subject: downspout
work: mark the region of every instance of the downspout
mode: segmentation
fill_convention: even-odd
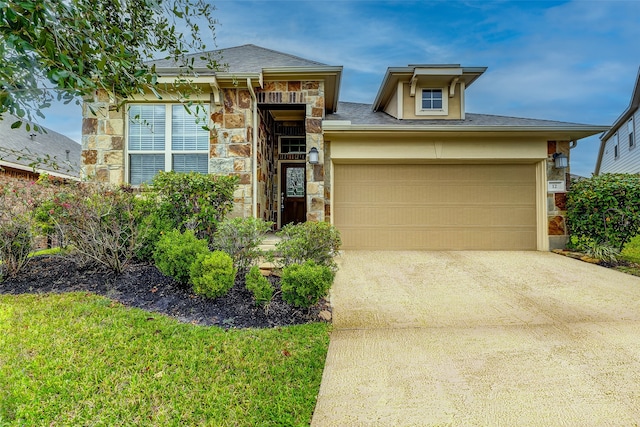
[[[258,133],[257,129],[258,119],[257,97],[253,88],[251,78],[247,78],[247,84],[252,100],[253,107],[252,118],[252,194],[252,217],[257,219],[257,153],[257,141]]]

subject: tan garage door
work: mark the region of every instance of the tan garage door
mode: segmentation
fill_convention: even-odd
[[[536,250],[535,165],[512,165],[385,165],[339,164],[334,167],[334,221],[342,235],[344,249],[409,250]]]

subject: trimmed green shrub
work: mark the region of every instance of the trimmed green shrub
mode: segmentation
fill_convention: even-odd
[[[599,243],[621,249],[628,240],[640,232],[640,175],[630,174],[605,174],[574,182],[573,182],[567,196],[567,220],[571,236],[587,236]]]
[[[292,224],[284,226],[281,231],[276,234],[283,238],[276,246],[277,251],[281,257],[281,262],[283,266],[295,264],[301,264],[307,261],[313,261],[317,264],[329,267],[334,270],[337,268],[333,258],[337,255],[341,244],[341,238],[338,230],[327,222],[304,222],[306,223]]]
[[[327,295],[334,278],[334,272],[327,266],[323,265],[319,265],[312,261],[308,261],[303,264],[293,264],[283,268],[281,281],[282,299],[289,304],[299,307],[310,307],[318,303],[319,300]]]
[[[220,223],[214,237],[214,247],[231,255],[234,261],[234,264],[238,271],[243,273],[252,266],[263,253],[258,247],[262,243],[267,232],[271,229],[272,223],[254,218],[234,218],[230,219],[226,219]]]
[[[616,248],[609,245],[600,243],[592,238],[584,236],[572,236],[570,240],[571,246],[577,250],[592,258],[611,263],[616,263],[619,255],[620,255],[620,251]]]
[[[621,258],[627,261],[635,263],[640,264],[640,235],[636,235],[629,240],[624,246],[620,254]]]
[[[13,277],[21,271],[26,265],[29,259],[29,254],[33,248],[33,238],[29,219],[25,215],[21,215],[9,221],[4,221],[0,222],[0,282],[8,277]]]
[[[274,290],[272,285],[267,278],[262,275],[258,266],[253,266],[245,278],[245,287],[252,293],[254,300],[258,305],[265,306],[272,302]]]
[[[199,256],[209,254],[210,252],[206,241],[197,238],[192,230],[187,230],[183,233],[177,230],[173,230],[161,236],[157,243],[153,257],[157,268],[164,274],[173,278],[181,283],[189,283],[191,266],[197,260]]]
[[[162,229],[176,229],[183,231],[190,229],[194,231],[196,237],[207,239],[213,248],[212,237],[218,225],[233,208],[233,195],[237,185],[238,177],[195,173],[160,172],[153,178],[151,187],[144,188],[145,202],[141,205],[140,215],[148,215],[152,213],[158,217],[149,221],[151,226],[160,224]],[[151,242],[156,235],[150,233],[147,237]]]
[[[216,251],[206,254],[200,254],[196,260],[192,265],[190,271],[190,279],[193,286],[194,293],[210,298],[215,298],[223,296],[227,294],[234,284],[237,271],[233,266],[233,261],[231,256],[221,251]]]

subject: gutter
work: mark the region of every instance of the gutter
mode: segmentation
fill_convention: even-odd
[[[258,134],[257,127],[257,122],[258,106],[256,94],[252,86],[252,82],[250,76],[246,80],[248,89],[251,95],[253,107],[252,116],[252,192],[252,217],[257,218],[257,138]]]

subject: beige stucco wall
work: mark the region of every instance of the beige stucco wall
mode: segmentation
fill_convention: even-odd
[[[410,94],[410,83],[404,83],[402,92],[403,114],[403,119],[462,119],[462,94],[464,89],[461,83],[456,83],[455,93],[453,97],[448,96],[448,87],[446,87],[441,83],[437,83],[429,84],[425,82],[420,85],[416,90],[416,95],[412,97]],[[416,97],[419,96],[419,88],[443,88],[443,95],[448,98],[448,115],[416,115]]]
[[[549,239],[549,244],[551,249],[564,248],[569,238],[569,231],[566,221],[566,200],[567,202],[566,192],[560,192],[558,193],[547,193],[547,219]],[[570,167],[563,169],[556,169],[554,162],[550,157],[556,152],[565,154],[569,159],[569,167],[570,165],[570,141],[549,141],[548,145],[547,180],[550,181],[565,180],[566,190],[569,190],[570,182]]]

